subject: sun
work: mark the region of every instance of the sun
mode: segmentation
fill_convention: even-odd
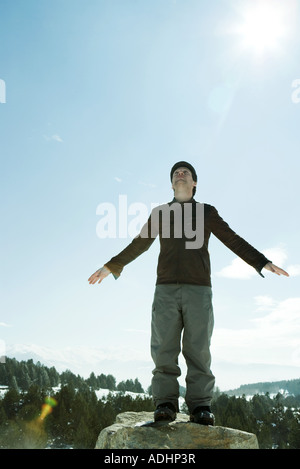
[[[240,11],[241,17],[241,22],[235,29],[235,33],[239,35],[240,47],[244,50],[248,50],[257,55],[262,55],[268,52],[273,52],[280,51],[283,42],[288,34],[288,23],[287,14],[289,12],[284,1],[276,2],[276,0],[252,0]]]

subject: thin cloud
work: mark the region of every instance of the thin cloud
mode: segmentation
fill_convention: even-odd
[[[267,295],[259,295],[261,296],[256,296],[254,299],[257,306],[256,312],[257,311],[267,311],[273,308],[277,305],[277,303],[274,299]]]
[[[0,322],[0,327],[10,327],[12,326],[4,322]]]
[[[263,250],[263,254],[275,264],[279,266],[280,266],[284,265],[288,257],[288,256],[285,245],[283,243],[279,245],[269,249]]]
[[[62,138],[58,135],[56,135],[58,134],[54,135],[51,137],[53,141],[54,140],[58,142],[61,143],[63,142]]]
[[[49,136],[45,135],[43,136],[46,141],[55,141],[59,143],[63,143],[63,139],[57,134],[53,134],[55,135]]]
[[[156,185],[155,184],[142,181],[139,181],[138,184],[141,185],[145,186],[146,187],[152,188],[156,188]]]
[[[291,277],[299,276],[300,274],[300,264],[296,264],[294,265],[290,265],[287,267],[287,271]]]
[[[296,366],[300,366],[300,297],[291,298],[278,302],[273,299],[265,297],[265,303],[268,303],[269,312],[265,315],[251,320],[252,327],[241,329],[233,329],[219,328],[215,330],[213,338],[212,350],[216,359],[225,360],[237,364],[248,364],[250,363],[280,365],[288,364]],[[259,301],[256,296],[256,301],[262,302],[262,296]]]
[[[119,183],[123,182],[122,181],[122,179],[118,177],[114,177],[114,180],[118,182]]]
[[[228,266],[226,266],[216,273],[217,276],[228,278],[243,279],[248,279],[257,275],[256,271],[239,257],[235,257],[232,261]],[[281,245],[262,251],[265,256],[269,259],[276,265],[283,267],[287,259],[287,253],[284,245],[282,243]],[[300,275],[300,266],[296,264],[292,270],[294,272],[298,272],[297,275]],[[268,270],[264,270],[264,274],[268,274]],[[288,269],[286,270],[290,273]]]
[[[215,274],[218,276],[228,278],[244,279],[248,279],[254,276],[256,273],[254,269],[243,261],[243,260],[239,258],[236,258],[231,261],[230,265],[229,265],[223,268],[218,272]]]

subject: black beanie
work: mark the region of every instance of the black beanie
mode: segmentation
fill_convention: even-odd
[[[173,174],[176,169],[180,167],[184,167],[190,170],[192,174],[192,177],[195,182],[197,182],[197,175],[195,170],[193,166],[190,164],[184,161],[181,161],[177,163],[172,167],[170,175],[171,181],[172,181]]]

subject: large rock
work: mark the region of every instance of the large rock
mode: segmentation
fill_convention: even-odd
[[[158,427],[149,425],[153,420],[153,412],[126,412],[118,415],[114,424],[102,430],[98,438],[95,449],[258,449],[258,444],[256,435],[235,429],[217,426],[204,426],[189,422],[189,416],[179,413],[175,422]]]

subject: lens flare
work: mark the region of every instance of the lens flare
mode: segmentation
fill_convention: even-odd
[[[32,421],[27,423],[24,438],[24,448],[29,449],[41,449],[46,447],[48,437],[45,428],[45,419],[50,415],[53,410],[53,408],[57,405],[57,401],[51,396],[47,396],[45,399],[41,409],[40,415]]]
[[[57,401],[53,398],[49,396],[48,395],[45,399],[45,402],[42,407],[41,414],[39,417],[40,422],[41,421],[44,421],[47,416],[52,412],[54,407],[57,405]]]

